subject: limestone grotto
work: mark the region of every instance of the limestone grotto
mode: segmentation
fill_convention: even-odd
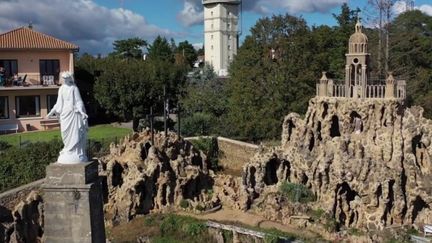
[[[211,189],[214,182],[207,167],[207,161],[204,153],[194,148],[190,142],[178,138],[175,133],[169,133],[167,137],[160,133],[155,133],[154,146],[151,146],[151,132],[148,130],[141,133],[135,133],[120,144],[111,146],[110,154],[100,159],[101,164],[103,168],[101,174],[106,177],[106,195],[105,216],[106,220],[113,224],[128,221],[138,214],[146,214],[152,212],[162,212],[171,206],[178,206],[182,203],[184,207],[192,206],[204,209],[217,207],[218,201],[212,201],[207,192]]]
[[[380,230],[390,227],[406,225],[431,223],[431,173],[432,167],[429,155],[431,154],[432,121],[424,118],[422,107],[405,108],[406,84],[404,80],[396,80],[390,72],[386,81],[368,80],[369,55],[367,51],[367,36],[362,33],[362,26],[358,21],[355,32],[349,40],[349,51],[346,55],[346,74],[343,82],[328,79],[325,72],[317,84],[317,96],[309,101],[309,107],[303,120],[299,114],[292,113],[284,118],[281,146],[258,154],[244,167],[243,180],[252,208],[274,220],[285,220],[295,213],[301,214],[310,209],[301,207],[295,210],[278,206],[282,199],[272,194],[283,181],[304,185],[311,190],[317,201],[311,205],[313,209],[326,211],[337,223],[337,228],[349,227],[372,230]]]
[[[283,124],[282,145],[270,151],[259,153],[244,168],[243,180],[247,191],[254,200],[260,200],[284,181],[306,185],[316,196],[315,208],[319,207],[328,212],[336,219],[340,226],[352,227],[373,230],[393,226],[429,223],[432,215],[430,207],[432,200],[430,183],[432,166],[429,156],[432,152],[431,142],[432,130],[432,121],[422,117],[423,108],[419,107],[405,108],[396,100],[363,100],[327,97],[317,97],[310,100],[309,107],[304,120],[298,114],[292,113],[286,116]],[[293,215],[288,212],[287,215],[281,214],[273,219],[282,220]]]

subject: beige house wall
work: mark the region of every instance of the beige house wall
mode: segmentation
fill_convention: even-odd
[[[45,118],[48,112],[47,111],[47,95],[57,95],[58,91],[58,86],[53,87],[37,89],[28,90],[30,89],[22,90],[0,90],[0,96],[4,96],[8,97],[9,119],[0,119],[0,125],[11,124],[18,124],[19,131],[27,131],[27,123],[30,126],[31,130],[39,130],[44,129],[39,122]],[[16,118],[16,96],[40,96],[40,116],[36,117]]]
[[[0,50],[0,59],[13,60],[17,60],[18,66],[18,75],[21,76],[27,75],[27,80],[25,81],[34,84],[40,84],[39,60],[48,59],[55,59],[59,60],[60,64],[60,72],[69,71],[73,72],[74,63],[73,58],[73,52],[69,50]]]

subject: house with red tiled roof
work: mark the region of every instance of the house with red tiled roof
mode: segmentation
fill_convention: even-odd
[[[30,26],[28,27],[22,27],[0,34],[0,133],[12,130],[24,131],[44,129],[52,127],[59,126],[57,120],[46,120],[45,117],[56,102],[58,90],[63,81],[60,78],[60,73],[65,71],[74,72],[74,54],[80,48],[76,45],[36,31]]]

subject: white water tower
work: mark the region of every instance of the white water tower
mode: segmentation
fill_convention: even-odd
[[[241,0],[203,0],[202,2],[204,6],[204,38],[205,62],[212,65],[216,73],[220,76],[228,76],[228,69],[229,65],[237,53],[238,44],[238,40],[240,32],[239,30],[241,10]]]

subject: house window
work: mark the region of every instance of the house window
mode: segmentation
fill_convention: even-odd
[[[231,24],[229,22],[227,25],[227,29],[230,29],[231,28]]]
[[[214,27],[214,24],[211,24],[211,29],[215,28]]]
[[[17,96],[16,99],[16,106],[17,118],[28,117],[39,117],[40,115],[40,97],[38,96]]]
[[[231,40],[232,38],[232,36],[230,35],[228,35],[228,40]]]
[[[228,46],[228,50],[231,50],[231,46],[229,44]]]
[[[47,112],[50,112],[52,108],[53,108],[56,103],[57,99],[57,95],[47,95]]]
[[[214,48],[212,44],[211,49],[212,51]]]
[[[18,67],[17,60],[0,60],[0,67],[3,67],[5,72],[5,74],[4,72],[5,78],[9,78],[13,76],[14,74],[18,74]]]
[[[39,61],[40,67],[40,78],[41,82],[43,80],[43,76],[54,76],[54,81],[55,83],[59,83],[60,65],[60,61],[58,60],[41,60]]]
[[[213,16],[213,11],[211,11],[211,16]]]
[[[211,36],[212,41],[214,36],[212,35],[211,35]]]
[[[8,97],[4,96],[1,96],[0,99],[0,119],[8,119],[9,117],[8,99]]]

